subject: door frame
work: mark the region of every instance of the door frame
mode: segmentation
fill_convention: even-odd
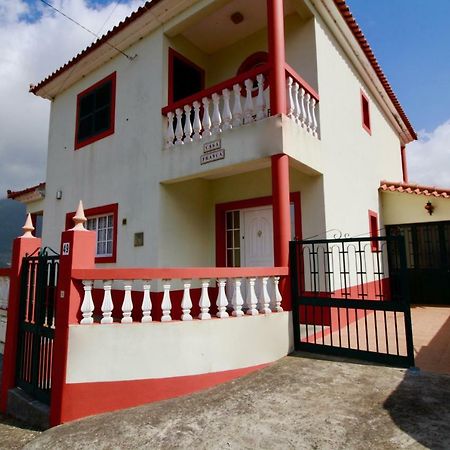
[[[266,196],[216,204],[215,213],[216,252],[216,267],[226,267],[226,211],[246,209],[265,206],[273,206],[273,201],[272,196]],[[294,205],[294,218],[295,238],[301,240],[302,238],[302,221],[301,198],[301,192],[290,192],[290,203]]]

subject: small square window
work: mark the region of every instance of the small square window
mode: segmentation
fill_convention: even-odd
[[[370,110],[369,105],[369,101],[366,95],[361,91],[361,98],[362,120],[362,125],[365,130],[370,134],[371,134]]]

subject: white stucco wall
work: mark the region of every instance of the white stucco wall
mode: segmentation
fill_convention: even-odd
[[[217,319],[200,321],[163,323],[159,322],[145,324],[75,325],[69,328],[68,360],[67,365],[67,383],[101,382],[161,378],[192,375],[224,371],[255,366],[275,361],[291,352],[293,348],[291,313],[283,312],[266,315],[246,316],[241,318]]]

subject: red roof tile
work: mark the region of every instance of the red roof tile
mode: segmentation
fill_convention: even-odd
[[[410,184],[401,182],[396,182],[382,181],[380,184],[380,190],[388,192],[397,192],[411,194],[430,196],[446,198],[450,198],[450,189],[439,188],[434,186],[426,186],[414,184]]]
[[[12,199],[14,199],[22,195],[24,195],[32,192],[38,190],[44,190],[47,183],[43,182],[39,184],[19,191],[15,191],[7,190],[7,198]]]

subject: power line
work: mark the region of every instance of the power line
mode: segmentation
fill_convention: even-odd
[[[42,3],[54,10],[66,18],[86,31],[92,35],[99,39],[101,37],[96,33],[95,33],[78,22],[69,16],[52,5],[45,0],[40,0]],[[130,61],[134,60],[136,56],[130,56],[107,41],[104,43],[106,44],[124,56]]]

